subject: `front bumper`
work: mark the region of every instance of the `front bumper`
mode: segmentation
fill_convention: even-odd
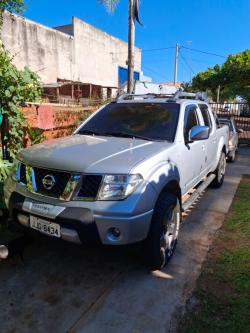
[[[110,216],[94,214],[92,210],[88,208],[61,206],[53,205],[28,198],[17,192],[13,192],[10,197],[8,203],[9,208],[12,218],[15,223],[20,223],[20,215],[23,216],[23,221],[27,221],[23,225],[29,228],[29,216],[31,215],[41,217],[45,220],[59,224],[61,228],[61,237],[65,240],[77,243],[115,245],[124,245],[138,242],[146,238],[147,236],[151,221],[153,210],[148,211],[141,214],[130,216]],[[114,237],[112,230],[119,230],[119,237]]]
[[[229,146],[228,149],[227,157],[230,158],[234,156],[236,152],[236,147],[234,146]]]

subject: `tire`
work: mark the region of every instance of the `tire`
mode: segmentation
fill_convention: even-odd
[[[212,187],[214,188],[218,188],[222,186],[224,180],[226,164],[226,157],[224,152],[222,152],[220,157],[218,165],[214,173],[215,173],[215,178],[211,184]]]
[[[177,244],[179,230],[181,219],[181,211],[179,199],[174,195],[163,191],[160,195],[157,201],[154,211],[148,236],[145,242],[144,252],[144,256],[147,255],[146,260],[149,265],[151,270],[155,270],[163,268],[169,261],[173,255]]]

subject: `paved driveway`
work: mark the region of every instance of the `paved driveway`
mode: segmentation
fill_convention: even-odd
[[[37,237],[31,246],[26,249],[24,263],[18,257],[0,264],[0,332],[23,332],[51,332],[55,333],[68,332],[86,333],[119,332],[150,333],[175,332],[175,315],[182,311],[186,301],[191,294],[200,271],[202,263],[210,246],[216,231],[220,227],[229,208],[242,174],[250,172],[250,161],[249,150],[243,150],[235,164],[228,164],[227,173],[223,187],[217,190],[209,189],[190,212],[184,216],[179,243],[176,254],[171,262],[164,271],[151,273],[144,269],[130,253],[121,249],[95,248],[85,248],[44,237]]]

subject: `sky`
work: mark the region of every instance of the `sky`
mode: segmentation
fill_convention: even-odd
[[[180,50],[178,72],[178,81],[189,82],[192,76],[210,66],[224,63],[227,55],[237,53],[250,48],[250,0],[159,0],[155,1],[145,0],[140,0],[140,16],[143,26],[136,24],[136,45],[142,49],[142,69],[145,75],[152,77],[154,81],[159,82],[173,81],[175,46],[177,42],[181,46]],[[114,14],[109,14],[104,7],[95,0],[25,0],[27,9],[23,15],[32,20],[50,27],[71,23],[71,17],[75,16],[127,42],[127,0],[121,0]],[[190,48],[220,55],[216,56],[185,49],[184,47]],[[165,50],[151,50],[165,48]]]

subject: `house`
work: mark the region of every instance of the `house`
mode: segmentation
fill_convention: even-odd
[[[6,48],[10,53],[16,66],[20,69],[27,67],[36,72],[40,76],[49,100],[53,97],[55,99],[81,99],[109,97],[114,94],[117,88],[127,80],[127,43],[75,17],[72,18],[72,23],[52,28],[42,25],[22,17],[5,12],[4,15],[2,31],[2,40]],[[141,50],[135,47],[135,78],[139,79],[141,71]]]

